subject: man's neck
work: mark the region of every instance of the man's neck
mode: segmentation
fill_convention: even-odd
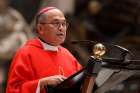
[[[42,39],[39,37],[41,43],[44,49],[45,50],[54,51],[58,51],[58,46],[54,46],[47,43]]]

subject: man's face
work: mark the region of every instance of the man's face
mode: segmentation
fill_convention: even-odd
[[[59,45],[64,42],[66,35],[66,31],[67,27],[66,20],[63,13],[60,11],[56,9],[52,9],[54,10],[51,10],[44,14],[44,20],[40,22],[39,26],[39,30],[38,31],[42,39],[46,41],[48,44],[56,46]]]

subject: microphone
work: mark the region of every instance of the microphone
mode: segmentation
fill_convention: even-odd
[[[108,47],[108,49],[115,47],[113,48],[118,48],[121,52],[121,59],[115,58],[108,58],[104,57],[102,58],[103,62],[104,63],[106,64],[102,64],[102,67],[113,68],[120,68],[132,70],[140,70],[140,60],[129,60],[127,57],[128,54],[133,55],[131,56],[135,56],[131,53],[132,52],[127,49],[123,47],[118,45],[110,44],[103,42],[101,42],[102,44]],[[93,46],[98,43],[100,43],[96,41],[84,40],[74,40],[70,42],[73,44],[84,44],[88,45],[91,44],[89,45],[93,44]],[[129,66],[130,64],[134,66],[133,67]]]
[[[95,44],[100,43],[96,41],[84,40],[75,40],[70,42],[73,44]],[[129,53],[131,52],[127,49],[121,46],[112,44],[108,44],[104,42],[100,42],[104,45],[107,46],[113,46],[119,49],[123,52],[125,52]]]
[[[119,49],[124,51],[125,52],[129,53],[131,52],[127,49],[123,47],[118,45],[113,45],[118,48],[119,48]]]

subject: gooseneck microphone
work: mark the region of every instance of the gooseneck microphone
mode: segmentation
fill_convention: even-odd
[[[131,60],[127,58],[127,55],[133,56],[135,56],[131,53],[132,52],[127,49],[123,47],[118,45],[110,44],[103,42],[101,42],[102,44],[106,46],[107,46],[108,49],[111,50],[109,49],[114,47],[120,50],[121,54],[120,53],[121,57],[120,59],[116,58],[104,57],[102,58],[103,62],[107,63],[104,65],[103,66],[103,67],[107,67],[107,68],[111,67],[116,68],[121,68],[133,70],[140,70],[140,60]],[[75,40],[71,41],[72,44],[76,44],[89,45],[89,44],[93,46],[98,43],[100,43],[100,42],[87,40]],[[130,66],[134,65],[133,66],[133,67]]]

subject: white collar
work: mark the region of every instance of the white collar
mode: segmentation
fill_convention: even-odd
[[[40,41],[42,45],[44,50],[55,51],[57,52],[58,50],[58,46],[53,46],[43,42],[40,40]]]

